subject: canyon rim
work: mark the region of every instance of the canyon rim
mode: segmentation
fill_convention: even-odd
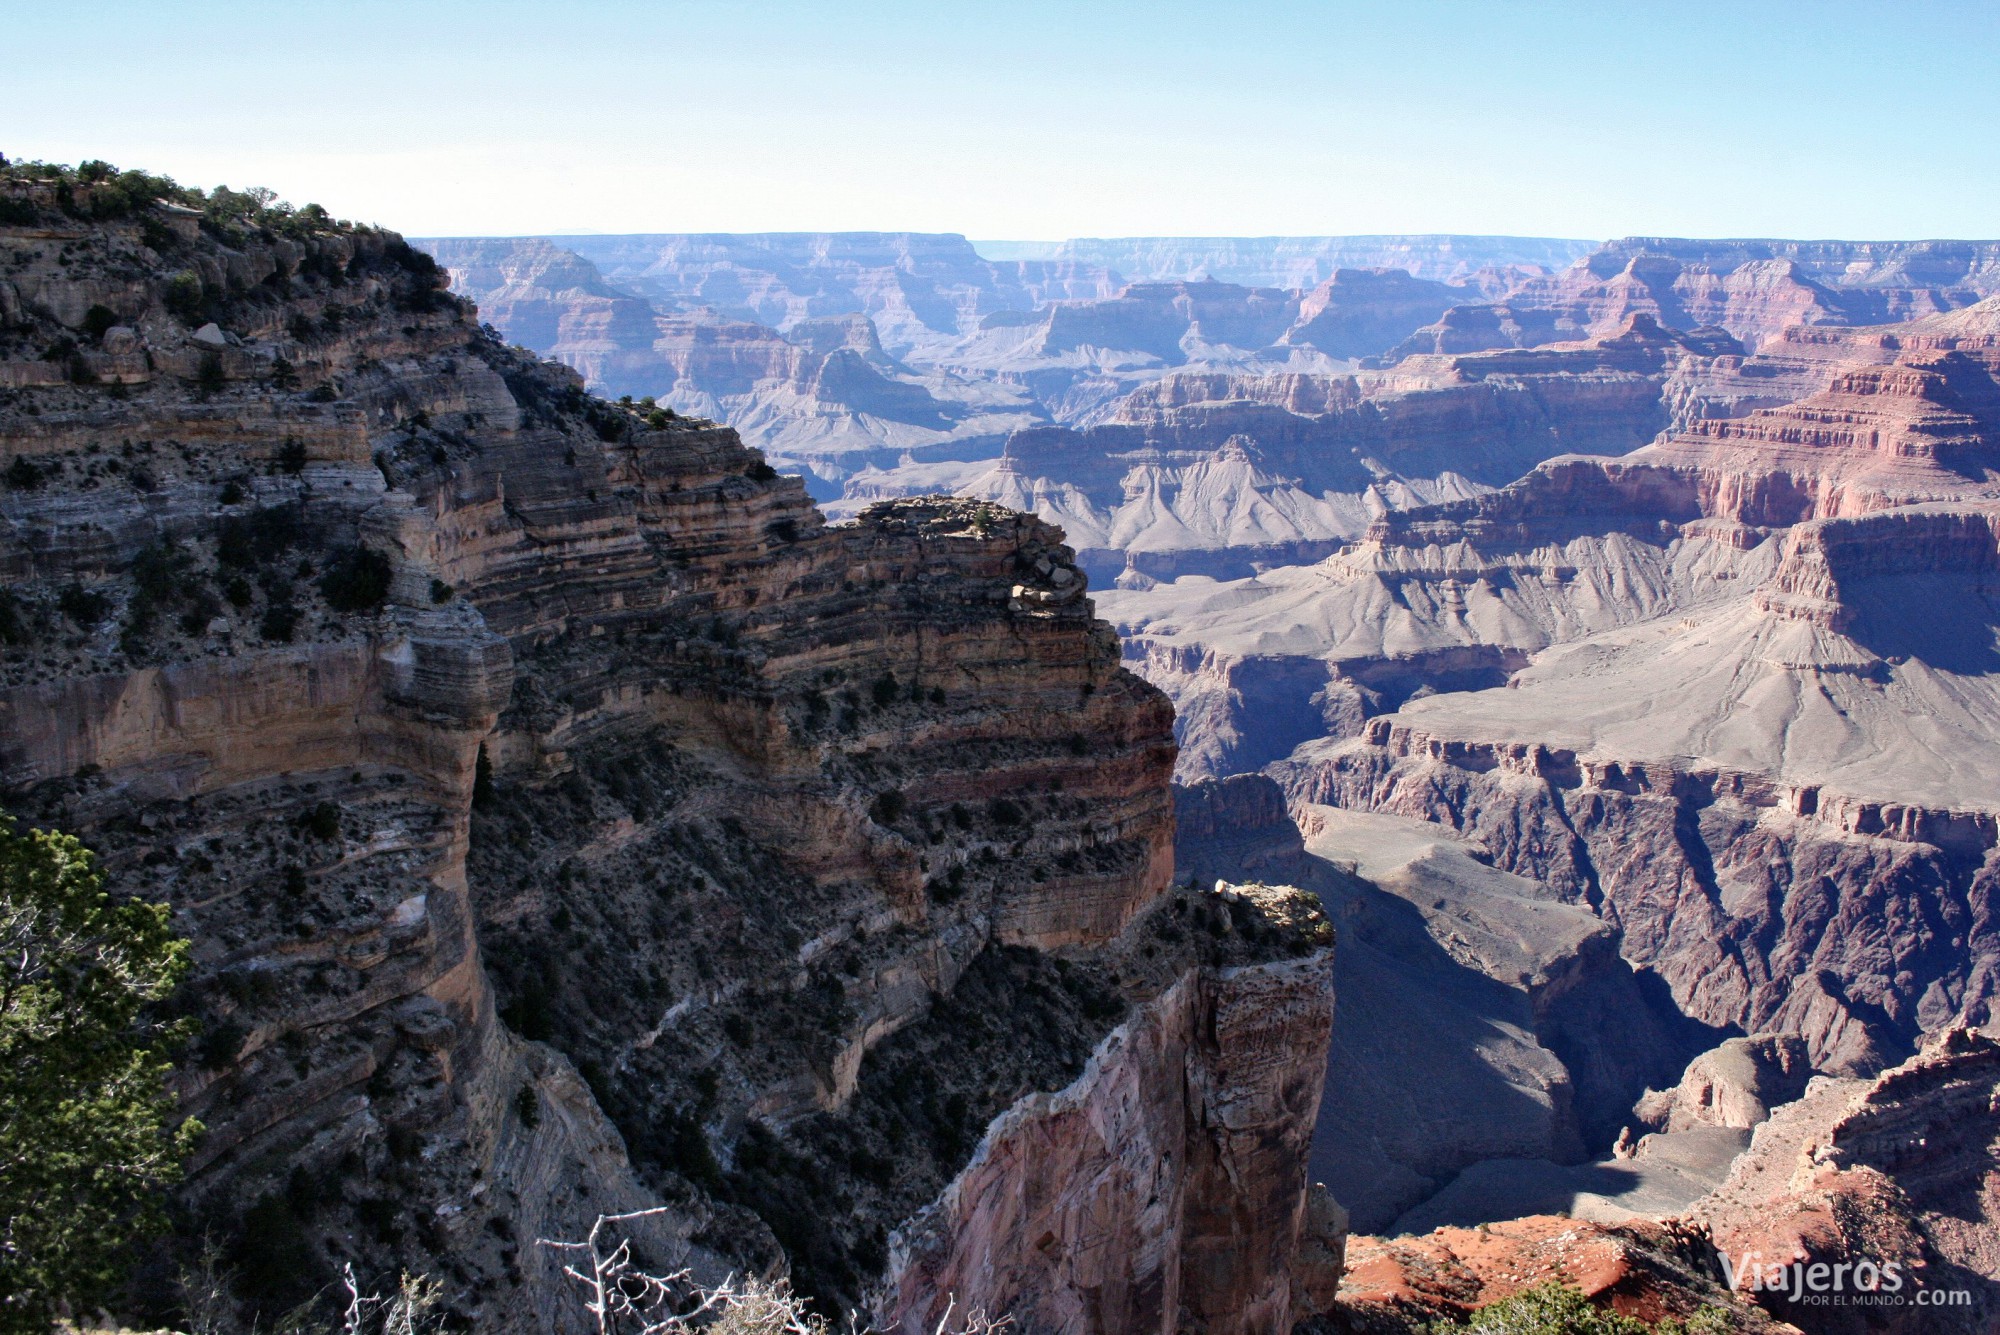
[[[860,1335],[1987,1335],[2000,1329],[2000,326],[2000,112],[1970,96],[1913,132],[1885,89],[1978,89],[2000,79],[2000,27],[1968,0],[1830,7],[1318,4],[1091,6],[527,6],[407,5],[39,8],[11,17],[0,165],[0,1335]]]

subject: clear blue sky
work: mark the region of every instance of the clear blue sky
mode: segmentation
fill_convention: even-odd
[[[1944,0],[1689,0],[1142,3],[917,3],[436,0],[24,3],[6,6],[7,57],[0,78],[0,153],[65,161],[97,156],[206,186],[268,184],[286,197],[417,234],[879,228],[953,231],[1000,238],[1449,231],[1604,237],[1627,234],[1884,237],[2000,235],[2000,3]]]

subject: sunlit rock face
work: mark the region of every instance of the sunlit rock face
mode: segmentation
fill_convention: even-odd
[[[1281,1111],[1308,1128],[1325,1055],[1324,926],[1252,897],[1168,892],[1172,873],[1171,707],[1126,670],[1058,530],[974,500],[890,501],[839,527],[730,429],[590,398],[576,373],[501,345],[443,287],[446,275],[391,233],[169,209],[89,225],[64,214],[48,187],[8,184],[47,220],[0,230],[0,452],[5,454],[0,766],[11,811],[85,836],[121,891],[170,903],[197,956],[184,1004],[200,1031],[176,1084],[207,1128],[176,1209],[246,1257],[241,1297],[275,1315],[341,1266],[440,1275],[453,1311],[490,1329],[568,1329],[583,1319],[537,1238],[580,1238],[600,1212],[667,1206],[631,1227],[648,1263],[708,1275],[788,1264],[798,1286],[830,1304],[858,1301],[890,1262],[889,1237],[960,1177],[997,1116],[1071,1086],[1122,1023],[1145,1027],[1170,1055],[1205,1041],[1189,1025],[1224,1020],[1241,1039],[1213,1056],[1214,1133],[1159,1140],[1184,1216],[1158,1237],[1190,1303],[1286,1312],[1306,1185],[1290,1140],[1262,1131]],[[521,317],[576,321],[583,290],[610,339],[633,311],[554,259],[513,282]],[[1030,1243],[1007,1260],[1019,1302],[1061,1304],[1073,1286]],[[836,321],[798,330],[800,356],[873,364],[868,330]],[[1221,1188],[1229,1172],[1266,1183],[1251,1201]],[[1255,1238],[1240,1264],[1214,1238]]]

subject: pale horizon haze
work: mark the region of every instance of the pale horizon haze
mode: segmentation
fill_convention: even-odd
[[[1903,238],[2000,236],[2000,5],[1965,3],[1441,3],[1048,4],[640,3],[153,3],[11,6],[12,67],[0,81],[0,153],[69,163],[94,156],[205,187],[267,185],[289,199],[420,236],[608,232],[910,230],[1027,241],[1087,236],[1238,236],[1429,232],[1595,238],[1631,235]]]

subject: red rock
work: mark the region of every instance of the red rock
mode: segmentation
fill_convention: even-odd
[[[1446,1228],[1410,1238],[1351,1237],[1338,1305],[1328,1324],[1333,1330],[1404,1330],[1423,1320],[1462,1320],[1479,1309],[1550,1281],[1574,1287],[1605,1308],[1648,1322],[1720,1305],[1731,1313],[1733,1328],[1775,1334],[1793,1329],[1740,1302],[1732,1304],[1709,1276],[1710,1252],[1701,1230],[1673,1224],[1596,1225],[1562,1216],[1532,1216],[1472,1229]]]

